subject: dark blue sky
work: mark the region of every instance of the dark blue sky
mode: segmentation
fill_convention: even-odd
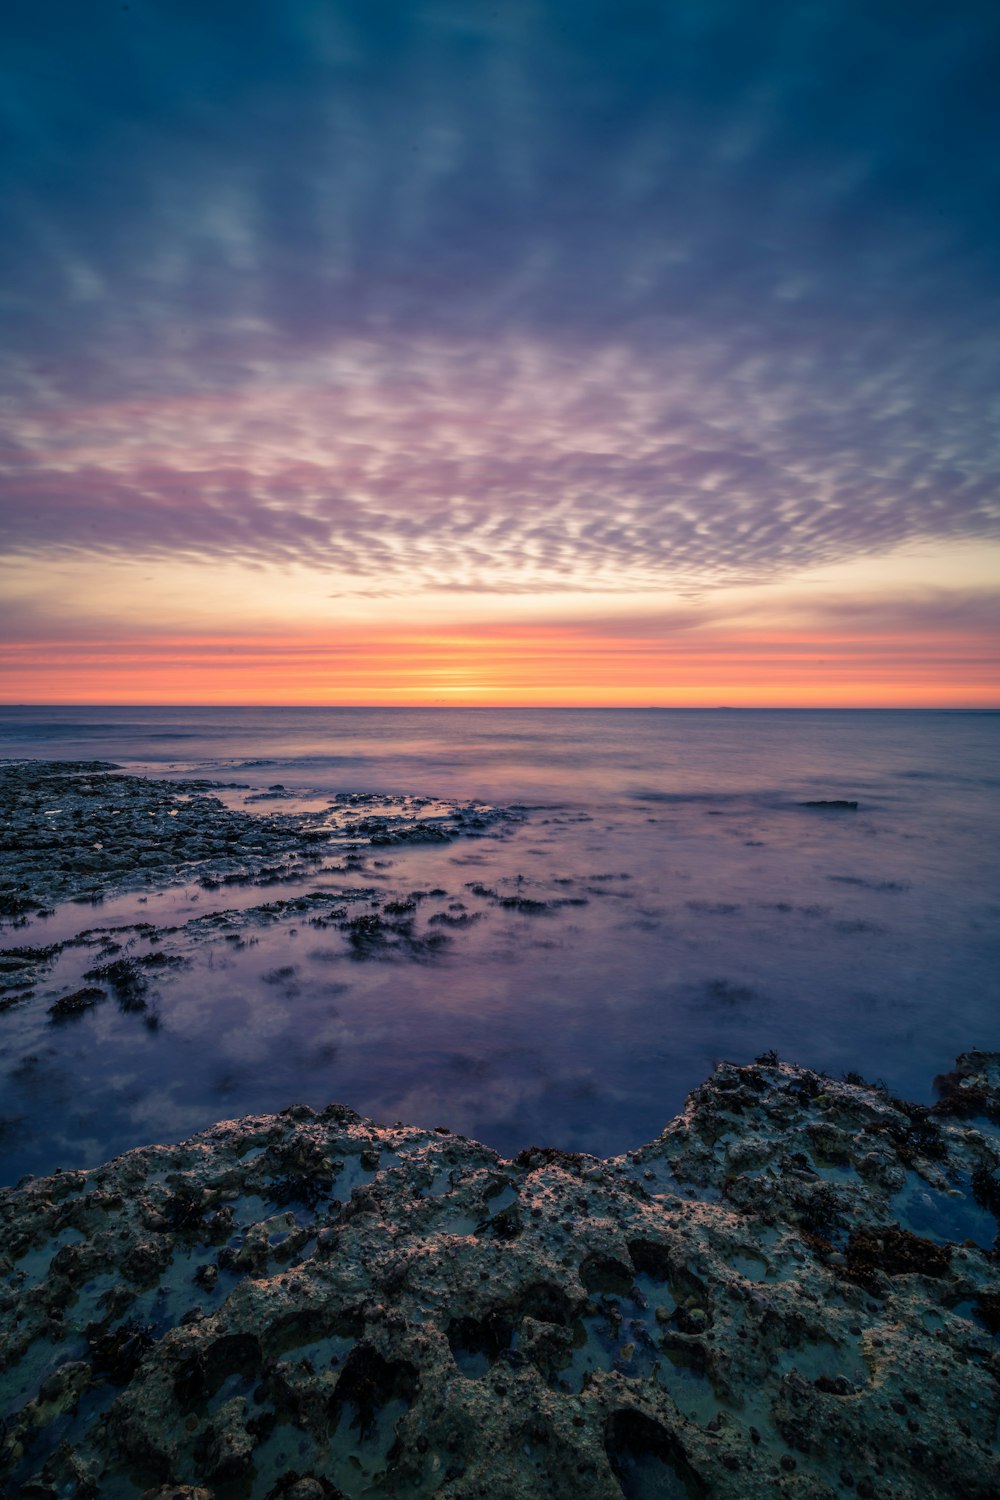
[[[755,345],[843,358],[876,319],[884,334],[969,337],[996,308],[1000,278],[1000,10],[994,4],[732,3],[391,3],[69,3],[14,0],[5,7],[4,281],[18,346],[60,357],[83,335],[104,343],[110,315],[123,352],[144,350],[168,313],[239,349],[238,319],[260,316],[278,344],[317,343],[355,329],[478,332],[518,326],[575,343],[626,338],[645,348],[693,323]],[[73,267],[102,283],[88,300]]]

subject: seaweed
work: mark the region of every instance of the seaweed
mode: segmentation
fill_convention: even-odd
[[[120,1008],[124,1011],[145,1009],[144,994],[148,983],[139,961],[132,957],[127,956],[94,967],[84,972],[84,978],[106,981],[113,989]]]
[[[976,1203],[1000,1219],[1000,1169],[994,1164],[979,1163],[974,1167],[971,1177],[972,1193]]]
[[[98,1003],[106,998],[106,991],[96,986],[85,986],[61,998],[47,1009],[53,1023],[58,1023],[81,1016]]]
[[[936,1278],[944,1277],[950,1265],[952,1250],[950,1245],[939,1245],[897,1226],[880,1230],[863,1229],[852,1231],[845,1249],[846,1278],[872,1290],[878,1289],[880,1273],[891,1277],[908,1274],[916,1274]]]
[[[930,1110],[933,1114],[951,1118],[964,1119],[983,1117],[995,1124],[1000,1124],[1000,1105],[994,1092],[968,1069],[959,1068],[935,1077],[933,1086],[940,1097]]]

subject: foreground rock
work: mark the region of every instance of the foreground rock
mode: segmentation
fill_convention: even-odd
[[[906,1105],[862,1081],[840,1083],[766,1058],[747,1068],[723,1064],[657,1141],[614,1161],[531,1148],[512,1161],[446,1131],[377,1127],[340,1106],[223,1123],[180,1146],[139,1149],[100,1169],[26,1181],[0,1198],[3,1289],[0,1348],[6,1426],[0,1463],[9,1496],[290,1497],[616,1497],[992,1497],[1000,1493],[997,1425],[1000,1414],[1000,1270],[992,1248],[1000,1196],[1000,1057],[973,1052],[961,1058],[934,1110]]]

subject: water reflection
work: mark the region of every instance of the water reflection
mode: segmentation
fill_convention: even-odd
[[[780,794],[760,787],[775,728],[757,742],[742,723],[751,790],[735,790],[735,727],[720,730],[726,745],[702,743],[701,791],[681,795],[663,782],[692,783],[697,745],[654,765],[648,721],[618,720],[574,759],[565,741],[516,745],[515,723],[503,743],[452,753],[458,793],[492,764],[480,796],[505,790],[498,764],[533,756],[505,785],[521,792],[541,766],[564,797],[526,810],[498,838],[334,852],[310,873],[269,886],[184,884],[57,911],[0,936],[0,946],[64,944],[0,1013],[0,1147],[4,1178],[97,1161],[140,1142],[177,1139],[224,1116],[340,1100],[377,1119],[446,1125],[512,1154],[532,1140],[609,1155],[654,1137],[720,1055],[744,1060],[771,1046],[790,1059],[839,1074],[852,1068],[914,1098],[929,1098],[930,1078],[969,1044],[993,1045],[998,986],[995,842],[984,837],[991,804],[948,782],[910,776],[899,734],[865,762],[858,740],[804,754],[798,782]],[[299,753],[295,761],[241,770],[246,786],[219,793],[239,809],[358,819]],[[869,786],[856,812],[833,814],[802,807],[812,783],[831,796]],[[397,789],[418,739],[390,762]],[[406,816],[436,816],[432,800],[409,800]],[[51,1008],[87,989],[99,991],[56,1016]],[[249,801],[281,781],[280,800]],[[440,770],[444,748],[419,749]],[[616,781],[616,795],[597,795],[601,781]],[[369,761],[380,759],[367,725]],[[856,776],[842,779],[853,754]]]

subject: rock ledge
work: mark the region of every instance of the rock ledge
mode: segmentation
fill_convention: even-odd
[[[943,1080],[933,1109],[909,1105],[858,1079],[841,1083],[766,1056],[750,1066],[721,1065],[656,1141],[613,1161],[531,1147],[512,1161],[444,1129],[382,1128],[337,1105],[222,1123],[179,1146],[136,1149],[104,1167],[27,1180],[0,1196],[0,1363],[4,1413],[0,1474],[5,1496],[179,1496],[186,1500],[322,1500],[331,1497],[649,1497],[866,1496],[990,1498],[999,1494],[1000,1270],[993,1247],[1000,1196],[1000,1054],[967,1053]]]

